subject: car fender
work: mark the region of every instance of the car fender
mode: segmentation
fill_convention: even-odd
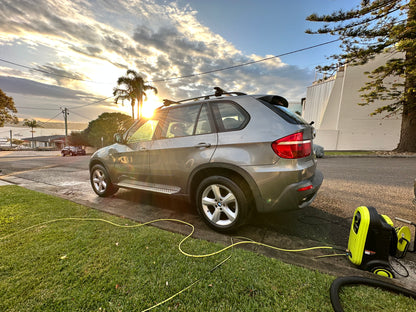
[[[257,185],[249,173],[242,168],[232,164],[219,162],[214,162],[201,165],[195,168],[191,173],[188,180],[186,192],[190,195],[191,201],[193,201],[195,195],[194,192],[198,186],[196,184],[201,178],[200,174],[203,174],[208,171],[212,172],[216,175],[221,175],[221,171],[223,172],[228,170],[234,172],[242,178],[247,184],[252,194],[257,210],[261,210],[263,203],[261,195]],[[218,171],[218,173],[215,172]]]

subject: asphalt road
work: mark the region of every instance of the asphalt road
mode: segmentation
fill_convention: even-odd
[[[380,214],[416,221],[416,206],[412,205],[413,193],[413,182],[416,177],[416,157],[404,158],[376,157],[337,157],[318,159],[318,168],[324,173],[324,181],[316,199],[311,206],[301,210],[261,215],[256,215],[254,219],[236,234],[271,244],[277,244],[284,248],[296,248],[319,244],[328,244],[345,249],[348,243],[349,230],[353,214],[357,207],[363,205],[375,207]],[[88,170],[89,156],[61,157],[58,153],[0,152],[0,180],[21,185],[28,188],[63,197],[88,206],[144,222],[160,218],[173,218],[185,220],[197,226],[196,237],[228,244],[230,239],[215,233],[204,225],[191,206],[185,201],[175,197],[122,189],[111,198],[99,198],[91,189]],[[161,225],[166,229],[181,232],[176,225]],[[307,258],[299,265],[312,266],[319,264],[310,264]],[[286,255],[280,254],[279,258],[292,262],[289,258],[285,259]],[[416,273],[415,259],[411,261]],[[336,264],[327,262],[328,267]],[[346,263],[340,263],[344,268]],[[334,266],[332,273],[337,270]],[[414,232],[412,227],[412,238]]]

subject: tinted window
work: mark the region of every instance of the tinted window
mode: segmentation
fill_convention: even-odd
[[[164,120],[161,137],[164,138],[168,138],[188,136],[193,134],[194,129],[201,105],[187,105],[189,106],[176,107],[171,109],[167,112],[166,119]]]
[[[286,107],[278,106],[277,108],[284,112],[284,113],[288,115],[293,119],[299,124],[308,124],[301,116],[293,112],[287,108]]]
[[[159,120],[155,120],[151,119],[153,120],[148,120],[143,124],[141,124],[135,132],[128,138],[127,143],[129,144],[138,142],[143,141],[148,141],[152,139],[156,129]]]
[[[219,127],[223,131],[230,131],[240,129],[244,127],[248,121],[248,114],[240,107],[232,103],[226,102],[219,103],[214,103],[213,106],[214,113],[216,117],[216,121]]]
[[[301,124],[308,125],[308,123],[300,116],[295,113],[294,113],[287,108],[283,106],[279,105],[274,105],[270,103],[260,99],[257,99],[261,102],[267,106],[288,122],[294,124]]]
[[[195,131],[195,135],[202,134],[212,133],[212,127],[210,123],[208,112],[206,105],[204,105],[201,110],[197,123]]]

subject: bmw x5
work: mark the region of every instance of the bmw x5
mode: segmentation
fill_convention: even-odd
[[[177,194],[186,195],[206,223],[212,228],[220,232],[232,231],[247,222],[256,213],[302,208],[308,206],[314,199],[323,180],[323,174],[316,168],[317,162],[313,150],[314,128],[300,117],[289,110],[287,100],[278,95],[248,95],[237,92],[226,92],[222,91],[215,94],[179,101],[165,101],[165,105],[157,109],[152,117],[139,119],[124,134],[116,136],[116,143],[100,149],[92,155],[89,166],[91,186],[97,195],[102,196],[111,196],[120,188],[136,189],[167,194]]]

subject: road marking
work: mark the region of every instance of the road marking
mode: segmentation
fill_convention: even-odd
[[[39,156],[21,157],[17,156],[13,157],[13,156],[2,158],[2,156],[0,156],[1,162],[9,162],[19,160],[29,160],[43,158],[51,158],[55,156]]]
[[[2,175],[0,175],[0,179],[2,179],[6,177],[13,176],[24,173],[29,172],[45,169],[61,166],[60,164],[53,164],[55,165],[51,165],[40,167],[34,168],[26,170],[14,172],[8,174]]]
[[[12,151],[0,151],[0,157],[6,156],[14,152]]]

